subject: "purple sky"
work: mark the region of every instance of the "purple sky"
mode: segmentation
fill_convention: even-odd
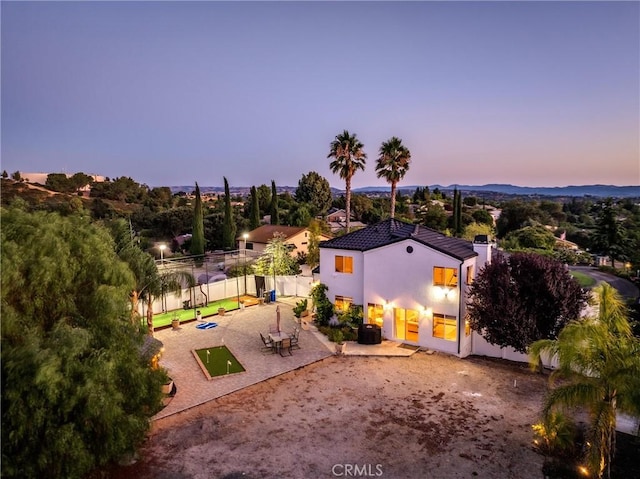
[[[557,186],[594,183],[640,185],[640,4],[636,2],[406,2],[273,2],[103,2],[1,2],[2,115],[1,168],[9,171],[86,173],[130,177],[149,186],[194,184],[221,187],[225,175],[233,186],[271,184],[295,186],[302,175],[315,170],[341,189],[344,182],[329,171],[329,144],[344,128],[357,133],[368,155],[367,168],[354,176],[353,187],[386,184],[375,176],[375,161],[381,143],[395,134],[412,152],[412,165],[401,185],[509,183],[528,186]]]

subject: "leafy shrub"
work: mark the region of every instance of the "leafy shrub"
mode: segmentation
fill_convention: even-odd
[[[297,302],[295,307],[293,309],[294,316],[297,318],[300,318],[303,312],[307,310],[307,308],[308,302],[306,298],[302,300]]]
[[[316,322],[321,326],[327,326],[334,313],[334,307],[326,295],[328,288],[325,284],[319,283],[312,288],[310,295],[312,297],[316,311]]]
[[[363,305],[354,305],[352,304],[347,311],[341,312],[338,319],[341,325],[344,325],[357,328],[359,326],[363,323]]]

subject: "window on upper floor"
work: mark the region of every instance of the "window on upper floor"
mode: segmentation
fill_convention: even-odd
[[[466,284],[469,285],[473,283],[473,265],[469,265],[466,269]]]
[[[449,268],[436,266],[433,271],[434,281],[434,285],[437,286],[453,287],[457,286],[458,282],[458,272],[456,268]]]
[[[349,256],[338,256],[338,254],[335,258],[335,270],[336,272],[352,274],[353,272],[353,257]]]

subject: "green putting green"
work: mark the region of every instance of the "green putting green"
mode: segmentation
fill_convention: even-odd
[[[154,328],[159,328],[171,325],[172,318],[176,317],[182,322],[196,319],[196,312],[200,311],[203,318],[209,316],[218,314],[218,310],[221,306],[227,311],[239,309],[237,297],[215,301],[204,307],[200,307],[196,309],[181,309],[159,314],[154,314],[153,320]],[[141,320],[146,325],[146,317],[142,317]]]
[[[207,370],[211,377],[221,376],[246,371],[243,367],[225,345],[213,347],[201,349],[195,351],[202,364]]]

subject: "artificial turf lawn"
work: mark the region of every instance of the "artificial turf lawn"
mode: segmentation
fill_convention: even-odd
[[[207,316],[210,316],[218,313],[218,309],[222,307],[227,311],[238,309],[238,302],[237,297],[219,300],[211,303],[205,307],[200,307],[196,309],[191,308],[186,310],[182,309],[159,314],[154,314],[153,320],[154,328],[170,326],[173,318],[177,316],[180,321],[182,322],[196,319],[196,312],[200,311],[203,318]],[[146,317],[142,317],[142,321],[146,324]]]
[[[217,346],[215,347],[206,348],[196,350],[196,353],[211,377],[219,376],[227,374],[227,361],[232,362],[229,366],[229,374],[246,371],[229,350],[226,346]],[[207,355],[207,351],[209,351],[210,355]]]

